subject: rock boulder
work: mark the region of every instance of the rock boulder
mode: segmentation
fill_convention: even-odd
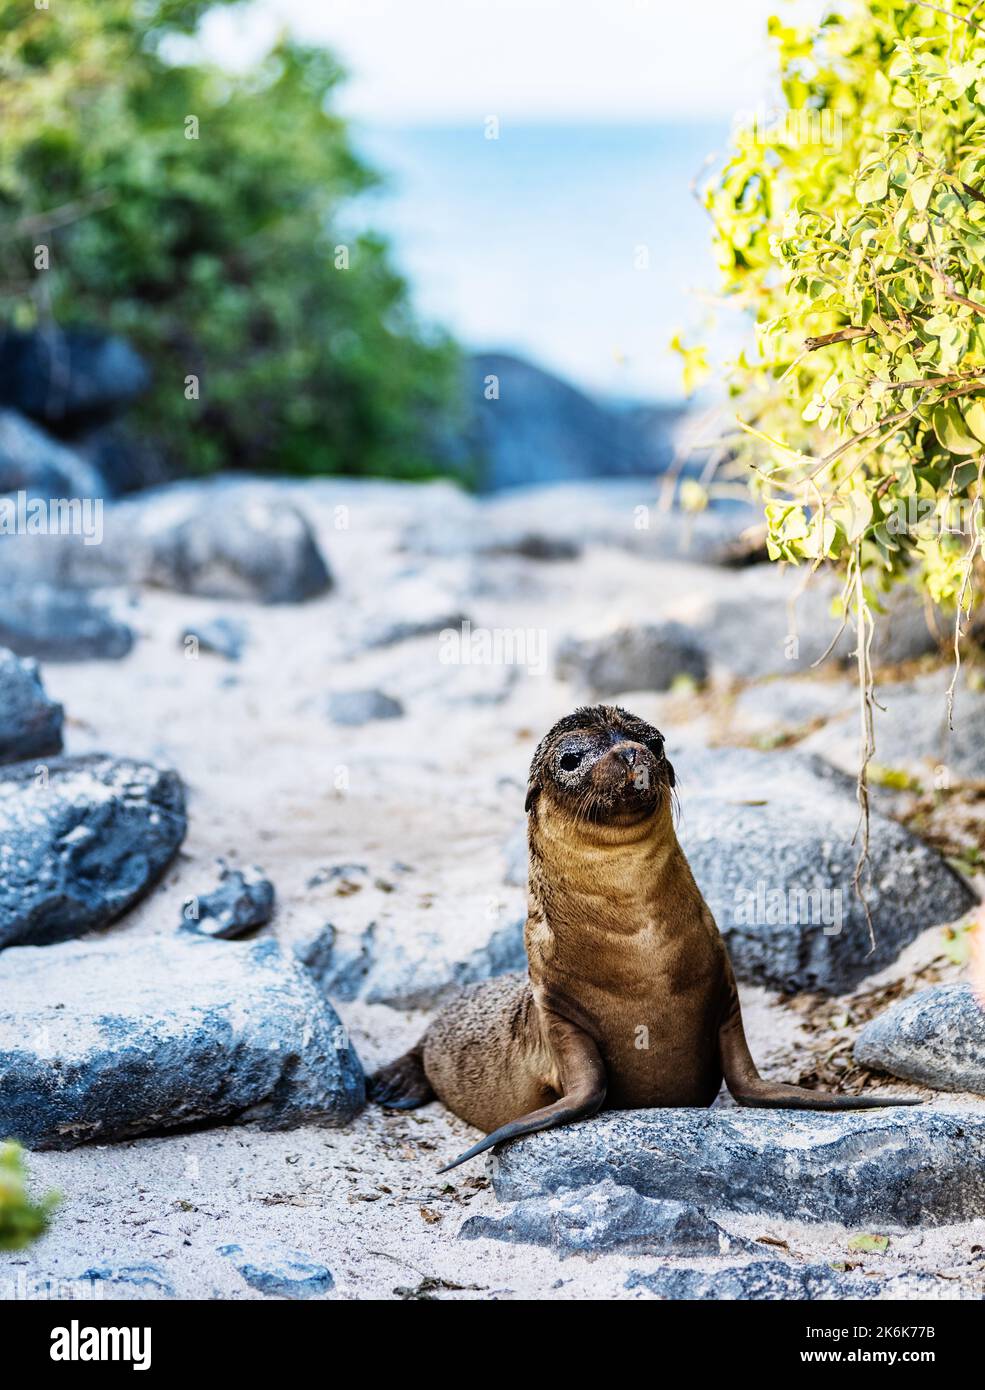
[[[45,945],[74,937],[112,922],[148,892],[179,849],[187,829],[183,786],[175,773],[146,764],[99,755],[53,759],[38,773],[33,763],[15,765],[0,777],[0,947],[18,944]]]
[[[362,1068],[336,1015],[305,972],[271,940],[243,943],[218,942],[180,932],[171,937],[117,938],[41,948],[17,947],[0,955],[0,1132],[33,1148],[66,1148],[207,1123],[254,1122],[276,1130],[303,1123],[346,1124],[365,1100]]]
[[[831,1113],[722,1108],[607,1111],[586,1122],[532,1135],[499,1148],[492,1161],[496,1194],[503,1200],[521,1200],[611,1180],[646,1197],[810,1222],[906,1227],[985,1218],[985,1105],[953,1111],[939,1111],[922,1107]]]

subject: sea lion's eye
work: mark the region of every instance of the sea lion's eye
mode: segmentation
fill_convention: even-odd
[[[573,771],[579,766],[583,755],[579,752],[570,752],[563,755],[560,760],[560,766],[563,771]]]

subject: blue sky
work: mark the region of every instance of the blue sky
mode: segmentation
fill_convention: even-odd
[[[822,0],[257,0],[248,15],[239,9],[214,13],[209,25],[210,45],[228,61],[248,57],[284,23],[308,39],[327,42],[344,58],[353,75],[341,104],[347,113],[374,124],[467,123],[493,112],[505,120],[613,121],[728,116],[737,108],[753,108],[768,96],[770,64],[764,32],[770,13],[817,15],[824,7]]]

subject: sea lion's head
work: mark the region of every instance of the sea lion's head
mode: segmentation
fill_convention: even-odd
[[[574,819],[600,824],[636,824],[668,805],[675,782],[674,770],[664,754],[664,738],[655,726],[617,706],[598,705],[580,708],[557,722],[537,746],[531,765],[525,807],[529,812],[543,794]]]

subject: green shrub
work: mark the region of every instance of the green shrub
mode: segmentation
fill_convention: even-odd
[[[864,832],[854,881],[861,894],[868,847],[868,768],[874,752],[871,640],[883,596],[894,584],[909,582],[954,614],[955,681],[960,663],[963,621],[983,591],[982,545],[985,522],[985,14],[978,0],[842,0],[819,26],[799,27],[771,19],[769,32],[778,49],[784,106],[737,129],[734,150],[705,191],[725,293],[755,318],[756,342],[728,370],[740,426],[735,452],[763,503],[771,559],[837,568],[845,580],[837,607],[854,626],[861,701],[861,747],[858,794]],[[705,367],[700,351],[677,344],[693,376]]]
[[[417,476],[436,470],[432,439],[441,431],[453,387],[456,355],[447,339],[427,335],[415,321],[405,288],[377,236],[347,236],[341,218],[347,202],[376,180],[353,152],[344,122],[330,108],[342,72],[329,52],[282,39],[256,67],[236,76],[183,57],[199,20],[221,0],[75,0],[40,10],[16,0],[0,0],[0,222],[5,230],[0,319],[27,327],[52,315],[61,324],[88,323],[123,332],[147,356],[156,382],[138,422],[189,468],[247,467],[302,473],[342,472]],[[35,269],[35,247],[50,249],[50,270]],[[185,399],[188,377],[198,378],[200,399]]]
[[[0,1250],[19,1249],[44,1232],[57,1199],[51,1194],[38,1202],[31,1201],[26,1192],[26,1172],[22,1152],[15,1143],[0,1144]]]
[[[899,580],[911,580],[937,602],[966,614],[979,592],[985,449],[985,124],[985,10],[968,0],[933,6],[894,0],[845,0],[818,28],[797,28],[772,19],[769,30],[778,48],[785,107],[770,120],[753,121],[737,132],[734,151],[706,192],[725,291],[756,318],[756,349],[733,364],[729,377],[744,431],[739,449],[764,504],[772,558],[839,566],[845,577],[844,604],[860,625],[862,657],[880,595]]]

